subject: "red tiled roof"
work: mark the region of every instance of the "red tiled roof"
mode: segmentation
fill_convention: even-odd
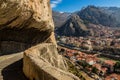
[[[94,64],[93,67],[95,67],[99,70],[101,70],[101,65],[99,64]]]
[[[105,72],[107,71],[107,68],[101,68],[102,71]]]
[[[106,77],[105,80],[111,80],[113,78],[117,78],[115,79],[120,80],[120,74],[114,74],[116,73],[112,74]]]
[[[109,60],[105,60],[105,64],[107,64],[113,66],[115,63],[115,61]]]

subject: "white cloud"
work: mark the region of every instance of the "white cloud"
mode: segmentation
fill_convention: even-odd
[[[51,7],[54,8],[60,3],[63,1],[61,0],[52,0],[51,3]]]
[[[65,12],[60,12],[61,14]]]
[[[51,2],[51,7],[54,8],[58,5],[55,4],[52,4]]]

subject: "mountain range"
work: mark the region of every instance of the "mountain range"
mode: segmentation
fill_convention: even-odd
[[[107,14],[111,15],[111,16],[115,17],[118,23],[118,25],[116,26],[120,27],[119,24],[120,26],[120,8],[114,7],[101,7],[101,11],[102,10]]]
[[[116,7],[100,7],[92,6],[88,6],[79,11],[77,11],[73,13],[62,13],[53,11],[53,19],[55,23],[56,29],[56,31],[55,32],[60,35],[71,36],[88,36],[86,35],[91,34],[88,27],[89,27],[88,24],[101,25],[106,26],[104,27],[109,27],[113,28],[120,27],[119,24],[120,26],[120,8]]]
[[[56,32],[58,32],[59,35],[72,36],[84,36],[88,35],[89,31],[83,21],[83,20],[80,19],[78,15],[74,14],[72,15],[71,15],[69,19],[60,27],[58,28]]]
[[[56,27],[56,28],[61,26],[68,18],[71,14],[71,13],[64,12],[63,14],[63,12],[53,11],[52,11],[54,23]]]

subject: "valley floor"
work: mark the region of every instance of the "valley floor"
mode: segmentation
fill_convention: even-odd
[[[84,52],[86,51],[82,52],[80,51],[82,50],[79,50],[73,47],[73,48],[66,46],[61,44],[61,46],[59,43],[58,49],[59,53],[70,60],[72,62],[80,66],[80,71],[82,71],[81,73],[83,77],[87,80],[92,80],[92,79],[94,80],[112,80],[112,79],[116,80],[120,80],[120,74],[117,74],[117,73],[113,71],[114,67],[114,66],[113,64],[117,62],[120,62],[109,58],[99,57],[100,52],[98,55],[98,53],[96,54],[89,54]],[[97,72],[93,72],[92,70],[95,65],[96,71]],[[103,70],[105,69],[109,69],[109,65],[111,69],[110,70],[111,70],[109,74],[108,71],[108,70]],[[84,65],[81,64],[83,63],[77,63],[81,61],[86,61],[84,62]],[[103,72],[102,76],[99,71],[102,71]],[[85,66],[85,63],[86,62],[87,67],[86,65],[86,68],[82,66],[84,66]],[[77,65],[76,68],[78,67]],[[93,78],[91,79],[89,78]],[[108,63],[109,62],[111,63]],[[103,66],[105,67],[102,67]]]

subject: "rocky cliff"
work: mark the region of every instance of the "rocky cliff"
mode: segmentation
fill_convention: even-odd
[[[54,28],[51,11],[50,6],[50,1],[48,0],[0,0],[0,53],[4,54],[20,52],[24,52],[24,61],[23,70],[26,76],[31,80],[68,80],[66,79],[73,80],[79,80],[77,77],[67,72],[67,65],[66,65],[64,60],[63,60],[62,56],[58,55],[56,47],[56,42],[54,36]]]
[[[50,5],[48,0],[15,0],[11,0],[3,1],[5,0],[0,0],[0,34],[1,48],[0,52],[1,51],[4,53],[12,53],[20,50],[15,49],[13,48],[20,47],[21,50],[27,49],[25,48],[29,47],[28,44],[37,44],[43,42],[45,42],[49,37],[54,30],[54,27],[51,14]],[[7,44],[12,45],[12,47],[7,46]],[[4,48],[7,48],[7,51],[5,52]],[[15,45],[12,44],[15,42]],[[20,44],[20,45],[17,44],[21,43]],[[22,45],[22,49],[21,47]]]

